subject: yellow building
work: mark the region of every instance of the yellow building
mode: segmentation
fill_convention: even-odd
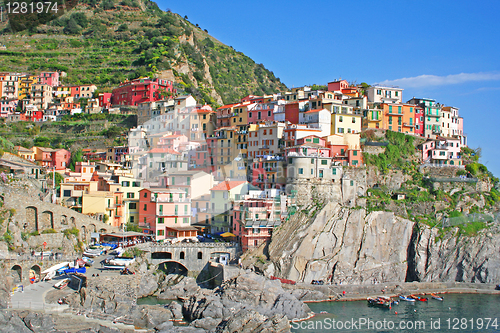
[[[352,106],[344,105],[340,106],[334,106],[331,108],[333,109],[331,119],[332,124],[331,129],[331,134],[356,133],[360,133],[362,128],[362,116],[360,111],[355,111]]]
[[[32,85],[38,83],[38,76],[32,75],[28,75],[24,76],[19,76],[18,79],[19,86],[18,91],[18,99],[21,100],[29,98],[31,91],[31,89]]]
[[[363,117],[362,126],[363,129],[369,128],[378,129],[382,129],[383,127],[383,117],[382,110],[380,109],[368,109],[363,112],[365,112],[365,116]]]

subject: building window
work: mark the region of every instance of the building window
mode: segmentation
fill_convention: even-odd
[[[299,172],[298,170],[299,174],[303,174],[303,168],[299,168]]]
[[[323,178],[323,170],[319,170],[319,178]]]
[[[354,182],[352,179],[350,182],[350,186],[354,186]]]
[[[337,174],[337,169],[335,168],[332,169],[332,174],[335,175]]]
[[[197,257],[200,261],[202,258],[202,252],[200,252],[202,251],[198,252]]]
[[[129,203],[129,209],[131,210],[135,210],[136,209],[136,205],[138,204],[134,203]]]
[[[180,260],[186,259],[185,258],[185,252],[183,251],[181,252],[180,253],[180,258],[179,256]]]
[[[147,211],[147,204],[144,204],[143,210],[146,211]]]

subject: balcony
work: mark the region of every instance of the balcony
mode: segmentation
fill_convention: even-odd
[[[395,111],[388,111],[387,115],[400,116],[402,117],[403,115],[403,113],[399,113]]]
[[[260,144],[259,149],[269,149],[270,148],[269,145],[261,145]]]
[[[189,198],[178,198],[174,199],[170,198],[159,198],[151,197],[151,202],[164,203],[187,203],[191,202],[191,199]]]
[[[415,126],[412,122],[411,124],[409,123],[403,123],[403,126],[408,127],[415,127]]]

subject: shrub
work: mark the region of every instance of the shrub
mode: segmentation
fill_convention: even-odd
[[[50,229],[43,230],[42,233],[43,234],[50,234],[57,233],[57,231],[52,228],[48,228]]]

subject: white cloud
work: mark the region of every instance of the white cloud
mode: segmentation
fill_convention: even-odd
[[[388,86],[398,86],[404,88],[412,88],[443,85],[458,84],[474,81],[487,81],[500,80],[500,72],[480,72],[478,73],[463,73],[444,76],[428,75],[422,75],[414,77],[403,78],[394,80],[387,80],[377,83],[377,85]]]

